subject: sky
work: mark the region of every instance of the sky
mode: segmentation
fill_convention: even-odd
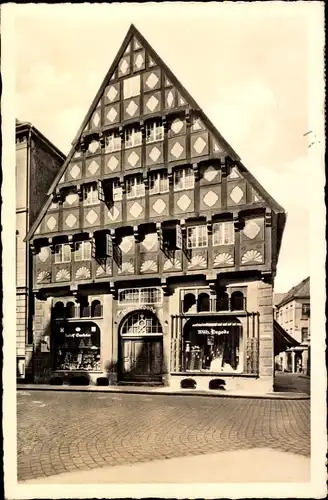
[[[311,135],[303,135],[313,129],[309,112],[309,71],[313,48],[309,40],[309,9],[311,2],[212,3],[204,4],[188,2],[183,4],[99,4],[15,5],[16,118],[31,122],[65,154],[69,152],[71,144],[116,54],[131,23],[135,25],[170,68],[241,158],[242,162],[287,212],[287,222],[282,245],[275,284],[275,292],[285,292],[310,274],[309,243],[309,169],[314,168],[309,159],[309,143]]]

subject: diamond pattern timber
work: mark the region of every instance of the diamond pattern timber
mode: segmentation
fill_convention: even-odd
[[[158,160],[161,155],[161,151],[155,146],[156,147],[153,147],[149,153],[149,156],[152,161],[155,162]]]
[[[158,76],[154,73],[152,72],[148,77],[146,80],[146,84],[149,89],[153,89],[157,84],[159,81],[159,80]]]
[[[239,186],[235,186],[231,192],[230,195],[230,197],[234,203],[238,204],[241,200],[243,197],[243,191]]]
[[[142,53],[139,53],[135,58],[135,64],[136,68],[140,70],[141,69],[144,67],[144,57]]]
[[[86,217],[86,221],[87,219],[88,223],[92,225],[93,224],[97,221],[98,217],[98,214],[92,209],[87,213]]]
[[[152,234],[147,234],[142,242],[143,247],[147,250],[149,251],[155,247],[156,246],[157,248],[158,237],[157,239],[157,234],[154,234],[150,233]]]
[[[172,91],[169,91],[166,98],[166,102],[168,107],[169,108],[173,107],[174,101],[174,95]]]
[[[251,220],[249,221],[247,221],[243,230],[243,233],[250,239],[254,239],[259,233],[261,229],[260,227],[255,221]]]
[[[184,150],[180,143],[178,142],[176,142],[172,147],[170,151],[173,156],[177,159],[179,158]]]
[[[113,206],[108,212],[108,218],[113,221],[117,220],[118,217],[120,213],[117,207]]]
[[[217,175],[218,174],[218,170],[217,170],[212,166],[210,166],[205,170],[204,175],[204,179],[208,181],[208,182],[212,182]]]
[[[154,111],[159,103],[159,101],[154,95],[150,97],[146,103],[146,107],[152,112]]]
[[[75,215],[71,213],[66,217],[65,222],[65,223],[68,227],[72,228],[75,224],[77,221],[77,219]]]
[[[218,200],[218,195],[213,191],[211,190],[207,192],[203,199],[205,205],[212,207],[215,205]]]
[[[158,215],[161,215],[164,211],[166,207],[166,203],[162,200],[164,199],[159,198],[153,203],[152,208]]]
[[[57,221],[55,217],[53,216],[51,216],[48,220],[46,224],[48,228],[52,231],[57,225]]]
[[[113,86],[111,86],[108,90],[106,94],[107,97],[110,102],[113,102],[117,96],[118,94],[118,93],[117,89]]]
[[[71,206],[72,205],[78,201],[78,194],[76,193],[71,193],[66,196],[65,201],[67,204]]]
[[[178,118],[177,118],[172,122],[171,126],[171,130],[176,134],[177,134],[183,129],[184,125],[184,123]]]
[[[88,168],[88,172],[89,171],[91,175],[95,175],[99,168],[99,164],[94,160],[89,164]]]
[[[201,137],[199,137],[195,142],[193,146],[194,150],[199,154],[201,154],[206,146],[206,141]]]
[[[182,211],[186,211],[189,207],[191,203],[191,201],[189,197],[185,194],[184,194],[178,199],[177,204],[177,205]]]
[[[138,109],[138,105],[132,100],[126,108],[126,110],[127,114],[131,117],[135,115],[135,114]]]
[[[127,237],[126,237],[124,238],[123,238],[119,246],[120,246],[122,253],[126,254],[131,250],[133,246],[133,242],[131,238]]]
[[[134,151],[128,156],[128,163],[133,167],[138,163],[139,159],[139,155]]]
[[[98,111],[97,110],[93,116],[92,121],[92,123],[94,127],[98,127],[98,126],[100,122],[100,115]]]
[[[118,114],[115,108],[113,107],[111,107],[109,111],[108,111],[106,115],[107,119],[110,123],[114,122]]]
[[[75,164],[71,167],[70,172],[70,176],[74,179],[75,179],[80,175],[81,171],[80,167],[76,164]]]
[[[128,73],[129,65],[126,59],[124,58],[120,63],[119,68],[122,74],[124,75]]]
[[[111,156],[107,162],[107,167],[112,171],[114,171],[117,167],[119,163],[118,159],[114,156]]]
[[[142,206],[138,202],[134,202],[131,206],[129,210],[130,215],[132,215],[132,217],[137,218],[139,217],[143,210]]]

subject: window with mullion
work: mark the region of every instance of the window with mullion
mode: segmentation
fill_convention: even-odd
[[[213,231],[212,236],[213,240],[213,246],[224,245],[234,244],[235,231],[234,230],[234,225],[232,221],[227,221],[225,222],[221,222],[213,224]]]
[[[153,195],[156,194],[165,193],[169,191],[169,185],[167,173],[166,171],[162,171],[158,172],[155,172],[149,175],[149,194]]]
[[[188,167],[186,168],[180,169],[176,169],[174,172],[174,191],[179,191],[183,190],[194,189],[195,183],[194,173],[192,168]]]
[[[91,183],[93,184],[84,185],[83,188],[83,205],[85,206],[94,205],[99,203],[98,191],[97,186],[95,183]]]
[[[58,264],[63,263],[67,263],[71,262],[71,248],[69,244],[57,244],[59,245],[55,245],[55,263]]]
[[[129,199],[141,197],[145,196],[145,186],[143,182],[143,180],[141,176],[135,176],[126,179],[126,195],[127,199]]]
[[[91,260],[91,242],[89,241],[82,241],[78,242],[75,242],[75,245],[74,260],[77,261]]]
[[[121,150],[121,137],[119,133],[120,132],[114,131],[116,132],[112,132],[105,136],[105,153],[108,153],[117,151]]]
[[[161,122],[161,121],[158,120],[150,123],[146,123],[145,131],[146,139],[146,143],[150,143],[158,141],[163,141],[164,137],[164,127]]]
[[[207,226],[195,226],[193,227],[188,227],[187,230],[187,248],[191,249],[194,248],[200,248],[207,247],[208,245],[208,237]]]
[[[130,127],[125,130],[124,136],[125,138],[125,147],[126,149],[134,147],[139,146],[142,144],[142,134],[139,128],[137,127]]]
[[[116,180],[117,181],[113,181],[112,188],[112,190],[113,202],[117,201],[121,201],[123,197],[123,191],[121,186],[120,181]]]

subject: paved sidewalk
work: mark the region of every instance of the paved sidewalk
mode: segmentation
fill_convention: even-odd
[[[277,482],[310,482],[310,458],[294,454],[268,449],[252,449],[193,456],[163,460],[158,460],[146,463],[98,468],[87,471],[77,471],[25,481],[20,481],[20,484],[79,484],[112,483],[196,483]]]
[[[287,391],[275,392],[264,394],[256,394],[245,391],[213,390],[205,391],[184,389],[179,391],[174,390],[168,387],[154,387],[132,386],[122,385],[124,386],[94,386],[96,385],[82,386],[58,385],[59,386],[40,384],[17,384],[17,390],[29,391],[33,390],[38,391],[62,391],[85,392],[97,392],[102,393],[106,392],[117,393],[142,394],[163,395],[163,394],[180,396],[185,394],[185,395],[213,397],[238,397],[262,399],[291,399],[295,400],[304,399],[310,399],[310,396],[304,392],[291,392]]]

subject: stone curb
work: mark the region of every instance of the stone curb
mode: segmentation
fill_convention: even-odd
[[[210,392],[193,390],[195,391],[185,390],[177,391],[149,389],[138,389],[131,387],[117,387],[112,386],[108,387],[92,386],[59,386],[43,385],[17,384],[17,390],[54,391],[86,392],[113,393],[162,395],[183,396],[222,397],[238,398],[261,399],[292,400],[309,400],[310,396],[304,393],[290,393],[290,392],[266,394],[246,394],[230,392],[216,391]]]

